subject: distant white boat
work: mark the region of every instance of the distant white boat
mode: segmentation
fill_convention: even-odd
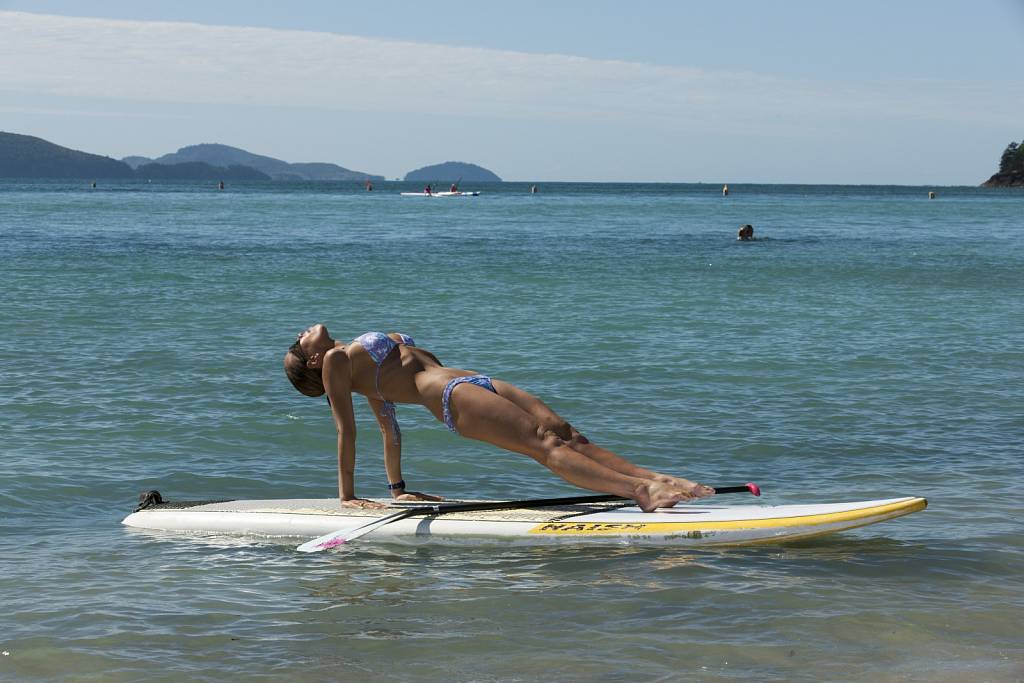
[[[424,192],[400,192],[401,196],[434,197],[445,197],[468,196],[480,196],[480,191],[457,191],[455,192],[445,191],[443,192],[434,192],[430,193]]]

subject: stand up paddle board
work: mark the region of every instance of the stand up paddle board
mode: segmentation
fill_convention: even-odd
[[[890,499],[828,504],[760,506],[754,505],[720,505],[706,501],[645,513],[632,505],[621,503],[595,503],[534,508],[458,512],[408,517],[383,526],[359,541],[396,541],[578,543],[606,542],[673,545],[689,547],[777,543],[813,537],[885,521],[925,509],[928,501],[917,496]],[[241,500],[214,502],[159,503],[125,517],[123,524],[136,528],[165,531],[308,539],[348,528],[352,529],[407,508],[408,504],[378,509],[341,508],[337,499],[295,499],[287,500]]]

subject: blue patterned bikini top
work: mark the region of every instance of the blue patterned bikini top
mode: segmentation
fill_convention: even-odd
[[[400,344],[411,346],[416,346],[412,338],[403,334],[397,334],[401,338],[401,342],[396,342],[387,335],[380,332],[367,332],[356,338],[354,342],[358,343],[370,354],[377,366],[379,375],[379,368],[390,353],[395,348]]]
[[[387,335],[380,332],[366,332],[353,341],[360,344],[369,354],[376,364],[375,387],[379,398],[384,401],[382,412],[390,421],[393,434],[397,442],[401,442],[401,435],[397,420],[394,403],[385,399],[381,393],[379,385],[381,366],[390,353],[400,344],[410,346],[415,346],[413,339],[406,335],[399,333],[400,341],[396,342]]]

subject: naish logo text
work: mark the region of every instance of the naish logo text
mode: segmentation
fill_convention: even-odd
[[[642,533],[648,525],[644,523],[605,523],[601,522],[583,523],[552,522],[539,525],[531,529],[529,533],[542,534],[605,534],[628,533]]]

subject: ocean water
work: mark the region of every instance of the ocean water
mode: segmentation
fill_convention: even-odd
[[[195,184],[32,183],[0,183],[0,680],[27,681],[691,681],[1018,681],[1024,678],[1024,589],[1021,485],[1024,480],[1024,196],[1019,191],[943,188],[732,185],[728,199],[715,186],[543,184],[536,196],[519,183],[484,187],[481,197],[455,200],[400,198],[401,183],[383,183],[372,194],[353,184],[255,184],[216,189]],[[830,502],[911,495],[929,497],[928,510],[899,520],[792,545],[713,550],[632,547],[408,546],[366,543],[312,556],[271,540],[146,533],[120,526],[141,490],[157,488],[169,499],[329,497],[336,494],[333,426],[325,403],[294,393],[281,371],[281,356],[299,329],[321,320],[342,340],[372,329],[407,332],[447,364],[487,372],[537,393],[592,439],[644,465],[714,484],[761,483],[765,503]],[[451,497],[542,497],[577,493],[534,462],[451,434],[420,407],[401,406],[405,477],[412,488]],[[385,496],[380,444],[370,412],[359,403],[357,492]],[[756,242],[735,241],[741,223],[754,224]]]

